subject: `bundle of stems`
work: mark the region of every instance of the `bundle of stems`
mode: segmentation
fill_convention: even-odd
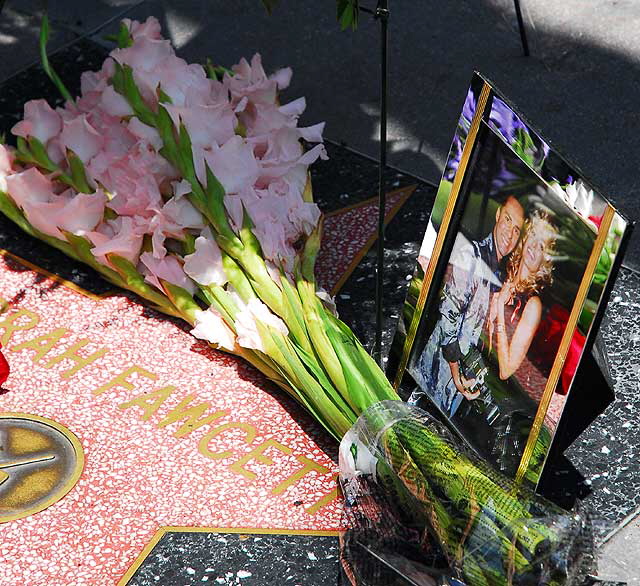
[[[192,326],[192,333],[217,348],[244,358],[300,403],[339,441],[366,408],[382,400],[400,400],[387,378],[347,325],[335,316],[324,292],[318,289],[313,270],[321,242],[322,216],[313,201],[307,165],[326,155],[321,142],[322,125],[299,129],[296,123],[305,106],[303,98],[281,106],[277,93],[288,84],[292,72],[284,68],[268,78],[258,56],[229,68],[185,63],[161,36],[158,21],[152,18],[143,23],[125,20],[115,38],[118,44],[99,71],[82,74],[82,95],[74,100],[47,60],[48,25],[45,16],[41,36],[42,65],[67,102],[55,111],[42,99],[25,104],[25,118],[11,130],[17,137],[17,148],[0,145],[0,210],[28,233],[88,265],[117,286],[134,292],[159,311],[184,319]],[[455,471],[455,458],[443,448],[436,457],[453,466],[451,474],[438,475],[416,450],[426,440],[438,445],[438,434],[416,430],[416,434],[393,432],[393,436],[428,473],[429,481],[447,491],[461,483]],[[445,542],[457,539],[442,516],[440,538]],[[305,153],[302,141],[318,144]],[[513,555],[505,539],[500,551]],[[464,474],[485,474],[470,467]],[[461,520],[469,513],[460,509]],[[527,513],[518,509],[518,519]]]

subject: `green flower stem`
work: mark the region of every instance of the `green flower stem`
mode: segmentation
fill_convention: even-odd
[[[314,285],[299,278],[297,285],[303,308],[303,317],[315,351],[331,380],[338,390],[349,404],[353,410],[357,410],[357,404],[352,400],[350,390],[347,384],[340,361],[325,331],[320,312],[326,311],[317,296]]]
[[[294,399],[298,399],[297,394],[287,381],[278,371],[277,365],[267,356],[255,350],[247,349],[236,345],[233,353],[243,358],[286,392]]]
[[[73,98],[58,75],[52,67],[49,62],[46,48],[49,38],[49,23],[47,13],[45,11],[42,17],[39,42],[41,61],[43,68],[48,76],[57,88],[62,96],[66,101],[73,102]]]
[[[303,311],[303,305],[296,289],[291,283],[286,275],[281,270],[280,282],[283,293],[283,306],[284,310],[287,314],[285,323],[289,324],[289,328],[295,341],[308,353],[313,353],[313,350],[306,326]]]
[[[237,292],[245,303],[250,300],[258,297],[251,283],[242,269],[232,257],[223,251],[222,252],[222,261],[224,270],[229,282]]]
[[[296,397],[336,439],[340,439],[355,421],[355,414],[348,416],[350,411],[347,405],[337,406],[327,395],[326,389],[308,371],[289,338],[277,331],[257,321],[258,330],[265,346],[265,353],[273,358],[296,393]]]

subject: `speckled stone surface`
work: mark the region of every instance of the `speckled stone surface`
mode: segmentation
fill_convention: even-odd
[[[635,511],[640,513],[640,399],[639,391],[640,353],[640,275],[627,269],[622,269],[615,286],[601,328],[607,351],[614,383],[615,400],[595,422],[578,439],[565,453],[584,476],[584,486],[591,492],[583,499],[593,511],[597,535],[602,539],[610,532],[627,516]]]
[[[258,586],[269,584],[289,585],[332,586],[339,584],[338,571],[339,555],[338,538],[327,536],[246,534],[220,533],[172,533],[164,535],[144,564],[128,582],[129,586],[145,586],[155,584],[167,586],[194,584]]]
[[[597,538],[602,539],[624,519],[640,507],[640,433],[638,429],[640,357],[637,352],[640,341],[640,276],[623,268],[602,325],[615,383],[616,399],[566,453],[582,480],[582,502],[591,509],[595,518]],[[418,246],[434,197],[434,187],[421,183],[387,230],[387,253],[385,265],[385,325],[384,342],[388,344],[402,303]],[[314,190],[320,206],[326,211],[357,203],[375,194],[377,190],[377,167],[373,162],[337,145],[328,144],[330,160],[316,165],[313,171]],[[208,547],[217,535],[185,534],[158,545],[141,570],[139,584],[184,584],[201,583],[204,577],[193,560],[198,559],[204,571],[216,557],[218,549]],[[96,292],[112,289],[89,270],[70,261],[62,255],[26,237],[4,219],[0,219],[0,246],[11,250],[24,258]],[[373,248],[341,290],[336,302],[343,318],[351,325],[369,348],[373,339],[373,304],[375,253]],[[52,86],[37,67],[17,75],[0,86],[0,131],[7,132],[20,116],[23,102],[30,98],[54,96]],[[87,41],[82,41],[52,59],[72,93],[77,86],[80,72],[88,68],[97,68],[104,55],[103,49]],[[390,191],[416,182],[412,177],[390,170],[386,176],[386,188]],[[335,541],[328,537],[314,554],[320,560],[329,560],[336,547]],[[290,545],[280,554],[276,546],[271,550],[273,559],[285,559],[297,546]],[[174,582],[154,578],[173,567]],[[330,579],[319,577],[315,583],[305,578],[304,584],[331,584]],[[180,551],[195,554],[188,562]],[[278,536],[275,543],[288,541]],[[186,572],[189,566],[195,574]]]

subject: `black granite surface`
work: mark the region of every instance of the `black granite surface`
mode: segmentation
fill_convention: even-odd
[[[640,355],[640,276],[624,268],[616,285],[602,327],[615,383],[616,400],[566,453],[581,478],[582,502],[593,511],[600,540],[640,506],[640,432],[638,428]],[[206,572],[221,555],[219,534],[168,534],[156,548],[132,583],[140,584],[249,583],[237,576],[239,559],[257,558],[263,547],[270,564],[258,569],[266,571],[282,561],[286,567],[303,564],[305,580],[273,583],[330,584],[337,569],[335,539],[328,538],[302,546],[290,536],[277,536],[261,542],[251,538],[251,546],[222,548],[229,553],[227,569]],[[387,228],[387,247],[385,267],[385,347],[390,342],[434,196],[434,188],[402,173],[389,170],[384,181],[388,190],[416,183],[419,187]],[[313,175],[315,197],[323,210],[330,211],[377,195],[377,168],[374,162],[340,146],[328,144],[330,160],[314,166]],[[0,218],[0,246],[46,269],[97,293],[114,288],[92,271],[25,235],[4,218]],[[374,314],[373,304],[375,248],[370,251],[339,293],[337,303],[343,319],[350,324],[369,348],[373,340]],[[21,73],[0,85],[0,132],[7,132],[20,117],[24,100],[43,96],[56,103],[55,90],[39,68],[35,67]],[[104,49],[85,40],[58,53],[52,60],[71,92],[77,91],[80,72],[88,68],[98,68],[104,56]],[[317,561],[322,568],[312,582],[308,575]],[[235,566],[232,582],[215,582],[218,577],[225,580]],[[307,551],[318,559],[308,558]]]
[[[279,585],[335,586],[339,583],[339,550],[337,537],[321,536],[220,533],[177,533],[171,532],[164,535],[148,557],[145,563],[128,582],[129,586],[144,586],[158,584],[165,586],[180,586],[190,584],[261,586],[268,584]]]

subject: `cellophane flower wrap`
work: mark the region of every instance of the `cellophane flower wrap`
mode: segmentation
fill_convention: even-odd
[[[43,99],[25,103],[24,118],[12,130],[17,146],[0,145],[0,210],[25,231],[95,269],[109,281],[142,297],[155,309],[189,322],[193,335],[224,351],[243,357],[303,405],[337,440],[343,437],[364,410],[382,400],[400,401],[386,377],[348,327],[335,316],[327,295],[316,286],[314,265],[321,241],[322,215],[313,200],[308,167],[319,158],[327,158],[322,141],[323,124],[300,128],[297,122],[305,107],[304,98],[281,104],[278,95],[290,83],[291,69],[282,69],[267,77],[258,54],[228,69],[184,62],[161,35],[159,21],[150,17],[145,23],[124,20],[116,38],[118,43],[99,71],[82,73],[80,97],[73,99],[49,65],[43,49],[43,66],[66,99],[64,106],[54,109]],[[475,498],[457,478],[453,462],[450,476],[427,473],[437,495],[445,494],[451,482],[459,488],[461,502],[471,503]],[[409,454],[424,439],[397,433],[393,437]],[[447,514],[453,523],[481,523],[482,511],[469,522],[466,508],[458,514],[449,508]],[[429,470],[430,453],[412,455],[420,469]],[[435,445],[448,446],[435,429],[423,428]],[[401,475],[389,468],[389,491],[401,481]],[[512,553],[501,541],[493,552],[499,559]],[[504,486],[492,485],[497,500],[503,497]],[[46,45],[47,31],[45,19],[40,43]],[[486,469],[467,467],[482,478]],[[448,542],[447,531],[437,536]]]
[[[581,585],[596,571],[592,530],[588,516],[569,512],[541,498],[490,467],[439,422],[423,410],[399,401],[382,401],[369,407],[342,440],[340,448],[341,484],[350,528],[343,537],[343,565],[352,583],[364,586],[405,584],[466,586],[496,586],[519,585],[536,586]]]

